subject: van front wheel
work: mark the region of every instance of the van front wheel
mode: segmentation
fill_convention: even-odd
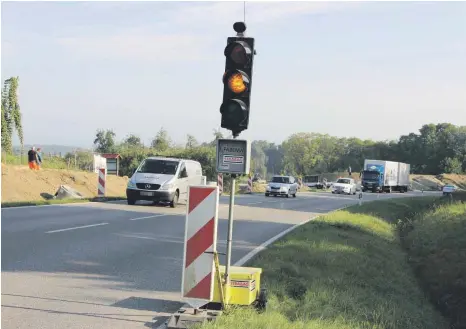
[[[173,199],[170,203],[170,207],[173,208],[175,208],[177,206],[179,198],[179,193],[177,190],[173,198]]]

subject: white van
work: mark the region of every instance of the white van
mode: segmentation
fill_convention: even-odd
[[[180,200],[187,202],[187,191],[189,185],[201,185],[203,181],[202,177],[202,168],[200,163],[192,160],[163,157],[149,157],[142,161],[130,179],[126,188],[127,202],[129,205],[133,205],[139,200],[146,200],[156,202],[169,202],[171,207],[174,208]]]

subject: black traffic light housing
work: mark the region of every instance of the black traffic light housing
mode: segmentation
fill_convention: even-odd
[[[238,33],[236,37],[228,37],[224,54],[226,58],[225,71],[223,78],[224,87],[223,96],[223,101],[220,110],[222,116],[221,123],[221,127],[232,131],[233,136],[237,137],[240,132],[248,128],[249,120],[253,67],[253,62],[255,53],[254,44],[254,38],[244,37],[244,32],[247,26],[242,22],[238,22],[233,25],[234,30]]]

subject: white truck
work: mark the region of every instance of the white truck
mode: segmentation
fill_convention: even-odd
[[[364,166],[361,172],[361,189],[363,192],[368,191],[377,192],[381,193],[386,192],[398,191],[402,193],[407,192],[410,182],[410,164],[405,163],[381,160],[374,160],[366,159],[364,162]]]

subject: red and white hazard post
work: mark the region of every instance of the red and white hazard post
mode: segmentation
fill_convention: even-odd
[[[182,278],[182,299],[196,309],[212,301],[214,291],[215,265],[213,252],[216,251],[217,231],[218,212],[219,190],[217,186],[189,186],[188,191],[188,200],[185,227],[184,254]]]
[[[106,176],[106,168],[99,168],[98,175],[98,196],[101,197],[105,196],[105,192]]]
[[[217,184],[219,189],[219,193],[222,194],[223,192],[223,174],[221,173],[218,174],[218,179]]]

